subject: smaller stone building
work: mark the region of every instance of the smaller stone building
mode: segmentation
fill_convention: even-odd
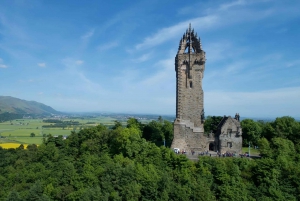
[[[210,146],[210,150],[219,151],[220,153],[224,153],[228,152],[232,153],[241,154],[242,152],[242,129],[240,123],[240,118],[239,114],[236,114],[234,119],[230,116],[224,116],[217,128],[217,131],[214,136],[215,137],[214,142],[211,142],[209,148]]]

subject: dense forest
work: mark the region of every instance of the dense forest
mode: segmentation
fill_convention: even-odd
[[[1,113],[0,116],[0,122],[11,121],[9,120],[19,119],[23,118],[23,114],[15,114],[7,112],[3,112],[5,113]]]
[[[289,117],[281,117],[272,122],[258,122],[248,119],[242,121],[245,144],[251,143],[259,147],[262,158],[254,160],[249,158],[229,157],[219,158],[203,156],[197,162],[189,161],[184,154],[175,154],[171,149],[159,144],[164,140],[169,144],[172,139],[172,123],[160,119],[144,126],[135,119],[129,119],[126,127],[122,127],[121,123],[116,121],[112,130],[102,125],[74,132],[65,140],[60,136],[55,138],[49,135],[41,146],[29,145],[26,150],[22,145],[16,149],[0,149],[0,200],[151,200],[201,200],[205,201],[214,200],[300,200],[300,134],[300,123]],[[209,117],[207,121],[206,130],[214,130],[216,117]]]

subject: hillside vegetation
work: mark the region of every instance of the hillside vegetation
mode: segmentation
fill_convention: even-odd
[[[6,113],[21,114],[57,114],[60,113],[49,106],[46,105],[35,101],[28,101],[12,97],[8,96],[0,96],[0,114]]]
[[[176,154],[170,149],[163,146],[158,147],[154,142],[163,138],[172,138],[169,132],[170,123],[162,121],[151,122],[145,126],[133,119],[128,119],[127,127],[123,127],[118,121],[115,125],[111,130],[102,125],[74,132],[65,140],[60,136],[56,138],[49,136],[40,147],[33,145],[28,145],[26,150],[22,145],[16,149],[0,149],[0,178],[0,200],[108,200],[172,200],[176,201],[193,200],[209,201],[214,200],[231,200],[235,201],[262,200],[300,200],[300,142],[300,124],[290,117],[282,117],[269,124],[264,125],[261,138],[256,141],[263,157],[261,159],[253,160],[245,158],[225,157],[200,157],[198,162],[189,161],[184,154]]]

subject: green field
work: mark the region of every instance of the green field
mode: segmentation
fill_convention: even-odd
[[[42,144],[43,135],[46,134],[46,135],[50,134],[54,136],[61,135],[67,136],[73,131],[77,132],[81,129],[98,125],[103,124],[109,126],[113,126],[116,119],[108,117],[98,117],[96,118],[86,118],[66,119],[62,121],[78,121],[80,125],[72,126],[74,125],[67,126],[64,128],[43,128],[42,125],[50,125],[50,123],[44,123],[42,119],[19,119],[0,123],[0,143],[13,142],[19,143],[34,144]],[[30,137],[31,133],[35,133],[35,137]],[[127,124],[123,120],[122,124]]]

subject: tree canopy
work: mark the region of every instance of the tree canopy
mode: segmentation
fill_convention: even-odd
[[[112,130],[102,125],[83,129],[77,132],[72,131],[69,137],[65,140],[61,137],[46,136],[43,144],[39,146],[29,145],[26,150],[22,147],[15,149],[0,149],[0,200],[175,200],[238,200],[300,200],[300,164],[298,136],[297,127],[300,123],[285,117],[262,125],[262,137],[257,140],[262,155],[262,159],[252,160],[236,157],[201,157],[195,162],[191,161],[183,154],[176,154],[167,147],[156,145],[159,140],[172,138],[172,123],[164,121],[153,121],[148,124],[144,125],[133,119],[129,119],[127,127],[117,126]],[[244,121],[249,128],[256,127],[251,121]],[[279,129],[265,136],[263,135],[272,128]],[[286,129],[292,125],[292,130]],[[245,132],[252,133],[251,129]],[[283,123],[286,119],[289,123]]]

